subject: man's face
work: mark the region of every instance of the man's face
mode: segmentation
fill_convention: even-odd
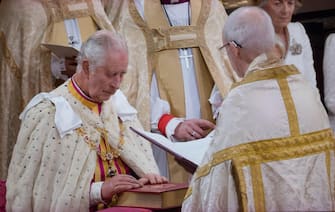
[[[94,101],[99,102],[105,101],[109,99],[119,88],[122,81],[123,77],[126,72],[128,63],[128,54],[122,50],[118,52],[109,54],[106,58],[106,62],[105,65],[96,67],[95,71],[89,72],[88,77],[88,94]]]
[[[268,1],[264,6],[264,8],[268,13],[271,16],[273,24],[275,28],[281,28],[286,27],[291,20],[295,7],[295,0],[268,0]]]
[[[225,49],[228,56],[230,62],[234,70],[237,74],[239,77],[243,77],[245,73],[243,68],[241,68],[241,61],[239,55],[239,51],[242,47],[242,46],[234,41],[226,42],[226,39],[223,39],[224,43],[222,50]]]

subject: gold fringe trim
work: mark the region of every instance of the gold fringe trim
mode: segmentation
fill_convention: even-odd
[[[228,160],[233,160],[233,165],[237,165],[239,167],[260,163],[301,157],[329,150],[334,150],[335,145],[334,144],[335,142],[331,128],[319,131],[296,136],[292,136],[288,137],[257,141],[249,143],[242,144],[225,149],[222,150],[213,154],[212,160],[204,166],[198,168],[195,174],[196,179],[206,176],[214,166],[218,165]]]

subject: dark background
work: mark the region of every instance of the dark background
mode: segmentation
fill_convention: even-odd
[[[323,101],[323,69],[322,67],[325,41],[329,33],[335,33],[335,0],[304,0],[303,5],[297,12],[293,17],[293,21],[298,21],[303,24],[310,39],[313,50],[314,65],[316,72],[318,86]]]

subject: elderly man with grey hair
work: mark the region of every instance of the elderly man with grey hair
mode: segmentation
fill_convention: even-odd
[[[129,127],[141,128],[136,111],[127,101],[125,97],[118,89],[128,66],[128,51],[124,40],[119,35],[106,30],[95,32],[82,46],[78,61],[77,73],[62,85],[49,93],[41,93],[33,98],[20,116],[22,120],[21,127],[10,164],[7,182],[6,207],[7,211],[87,211],[112,206],[116,203],[118,194],[129,189],[140,187],[144,184],[149,183],[153,184],[167,182],[166,178],[160,176],[149,143],[132,133]]]
[[[233,66],[238,75],[243,78],[240,82],[235,83],[221,107],[214,138],[202,162],[194,174],[182,207],[183,211],[295,211],[329,211],[334,210],[334,179],[335,175],[334,140],[326,112],[321,103],[318,91],[309,84],[294,66],[284,65],[279,56],[267,50],[273,49],[275,42],[275,33],[269,15],[261,9],[256,7],[244,7],[232,12],[228,18],[224,28],[223,38],[228,55]]]

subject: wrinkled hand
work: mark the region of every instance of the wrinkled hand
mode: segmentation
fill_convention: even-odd
[[[209,130],[214,129],[215,125],[211,122],[206,120],[200,119],[191,119],[182,122],[176,127],[174,137],[179,140],[181,141],[185,141],[203,138],[204,137],[208,134]]]
[[[61,73],[68,76],[70,78],[76,73],[76,69],[77,65],[76,57],[66,57],[65,60],[65,71],[62,71]]]
[[[151,173],[147,174],[143,177],[138,180],[143,184],[159,184],[166,183],[168,182],[167,178],[166,178],[163,176],[161,176],[157,174],[156,174]]]
[[[135,188],[138,188],[143,186],[145,184],[143,184],[138,180],[132,176],[128,175],[120,174],[108,179],[103,183],[101,191],[102,199],[107,202],[111,201],[113,196],[116,194]]]

